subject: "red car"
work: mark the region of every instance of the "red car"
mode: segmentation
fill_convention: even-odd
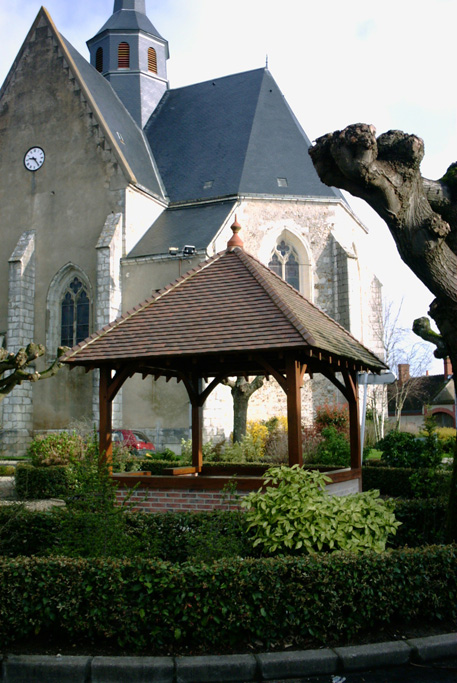
[[[154,451],[155,449],[154,445],[148,441],[146,436],[141,432],[134,430],[125,430],[113,430],[112,435],[112,440],[114,444],[116,442],[121,443],[125,446],[134,454],[141,455],[147,452]]]

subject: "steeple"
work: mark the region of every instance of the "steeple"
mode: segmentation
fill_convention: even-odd
[[[159,33],[146,15],[146,0],[115,0],[113,14],[94,37],[87,42],[90,53],[90,62],[111,84],[113,88],[140,127],[143,128],[168,87],[167,70],[166,62],[169,57],[168,43]]]

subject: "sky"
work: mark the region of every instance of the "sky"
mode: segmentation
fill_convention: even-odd
[[[398,129],[421,136],[425,143],[425,157],[421,167],[424,177],[439,178],[457,157],[457,89],[454,83],[455,50],[454,45],[457,14],[457,0],[437,0],[420,4],[415,0],[269,0],[231,0],[230,4],[218,0],[146,0],[147,14],[161,35],[169,41],[168,75],[172,88],[261,67],[268,61],[268,67],[309,138],[313,140],[324,134],[357,122],[373,124],[379,134],[390,129]],[[400,324],[409,329],[416,317],[426,315],[433,296],[401,261],[386,225],[363,201],[348,196],[349,204],[370,231],[368,257],[383,285],[384,298],[401,308]],[[45,5],[58,29],[84,56],[89,57],[85,41],[95,35],[113,11],[114,0],[46,0]],[[2,48],[0,83],[4,80],[41,6],[40,0],[0,0],[0,41]],[[432,374],[442,373],[442,362],[434,360],[430,368]],[[418,339],[411,333],[408,343],[415,343]]]

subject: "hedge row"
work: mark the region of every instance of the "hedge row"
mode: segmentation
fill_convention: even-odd
[[[382,495],[397,497],[410,498],[414,496],[414,492],[411,483],[411,476],[417,474],[418,470],[410,468],[401,468],[399,467],[393,468],[371,465],[362,467],[362,478],[363,490],[378,489]],[[451,472],[444,470],[427,470],[428,475],[438,482],[438,486],[444,497],[448,494],[451,478]]]
[[[343,642],[369,631],[401,622],[417,622],[457,618],[457,546],[443,546],[412,550],[394,550],[381,554],[366,553],[360,556],[337,553],[296,558],[223,560],[209,564],[172,564],[156,560],[89,560],[61,558],[21,558],[0,560],[0,641],[6,646],[25,638],[30,646],[35,635],[62,643],[84,642],[109,643],[135,651],[179,651],[190,647],[194,651],[212,651],[216,648],[245,647],[260,641],[265,647],[275,643],[300,643],[311,636],[322,643]]]
[[[209,513],[176,512],[163,514],[131,513],[116,517],[112,521],[100,518],[97,514],[60,510],[49,512],[24,510],[20,512],[10,507],[0,507],[0,555],[13,557],[21,555],[25,556],[72,553],[88,557],[94,554],[95,536],[104,533],[109,537],[106,546],[102,547],[99,554],[152,557],[172,562],[184,562],[194,557],[209,561],[224,556],[239,556],[244,557],[261,556],[260,548],[253,549],[243,512],[216,511]],[[391,536],[388,545],[397,548],[407,545],[411,547],[442,543],[445,525],[446,505],[445,501],[429,500],[413,500],[409,501],[396,501],[395,517],[402,523],[395,536]]]

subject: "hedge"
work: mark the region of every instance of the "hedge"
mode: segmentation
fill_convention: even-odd
[[[191,557],[209,561],[225,556],[260,557],[260,548],[253,549],[243,512],[215,511],[210,513],[192,512],[171,512],[163,514],[129,513],[122,516],[114,526],[105,526],[106,532],[111,535],[105,554],[114,554],[121,551],[123,556],[153,557],[174,563],[188,561]],[[105,524],[93,513],[71,512],[60,510],[52,512],[20,510],[5,506],[0,508],[0,555],[9,557],[55,554],[62,545],[68,555],[69,534],[77,535],[80,540],[79,553],[86,557],[91,556],[94,530]],[[388,546],[398,548],[403,546],[416,547],[423,545],[442,543],[446,508],[446,502],[433,500],[397,500],[395,512],[396,518],[402,523],[395,536],[390,537]],[[115,537],[121,535],[121,544]],[[84,538],[89,540],[84,546]]]
[[[367,553],[357,556],[341,552],[296,558],[223,560],[213,563],[173,564],[157,560],[91,560],[60,558],[21,558],[0,560],[0,641],[6,646],[23,639],[31,648],[35,634],[50,641],[108,643],[127,648],[133,653],[146,650],[152,654],[167,651],[213,652],[215,648],[238,648],[261,643],[265,647],[279,643],[299,644],[311,637],[322,643],[343,643],[366,632],[400,623],[455,619],[457,615],[457,546],[442,546],[423,549],[390,550],[382,554]]]
[[[392,468],[377,465],[375,466],[371,465],[362,467],[362,480],[363,490],[378,489],[382,495],[397,497],[409,498],[413,497],[413,490],[410,479],[412,475],[417,473],[418,469],[396,467]],[[432,475],[439,483],[439,487],[445,497],[448,493],[451,479],[451,472],[444,470],[434,470]]]
[[[62,497],[68,493],[68,487],[67,468],[63,466],[35,467],[30,464],[21,464],[16,466],[15,479],[15,487],[18,498],[22,500],[37,499],[45,499]]]

